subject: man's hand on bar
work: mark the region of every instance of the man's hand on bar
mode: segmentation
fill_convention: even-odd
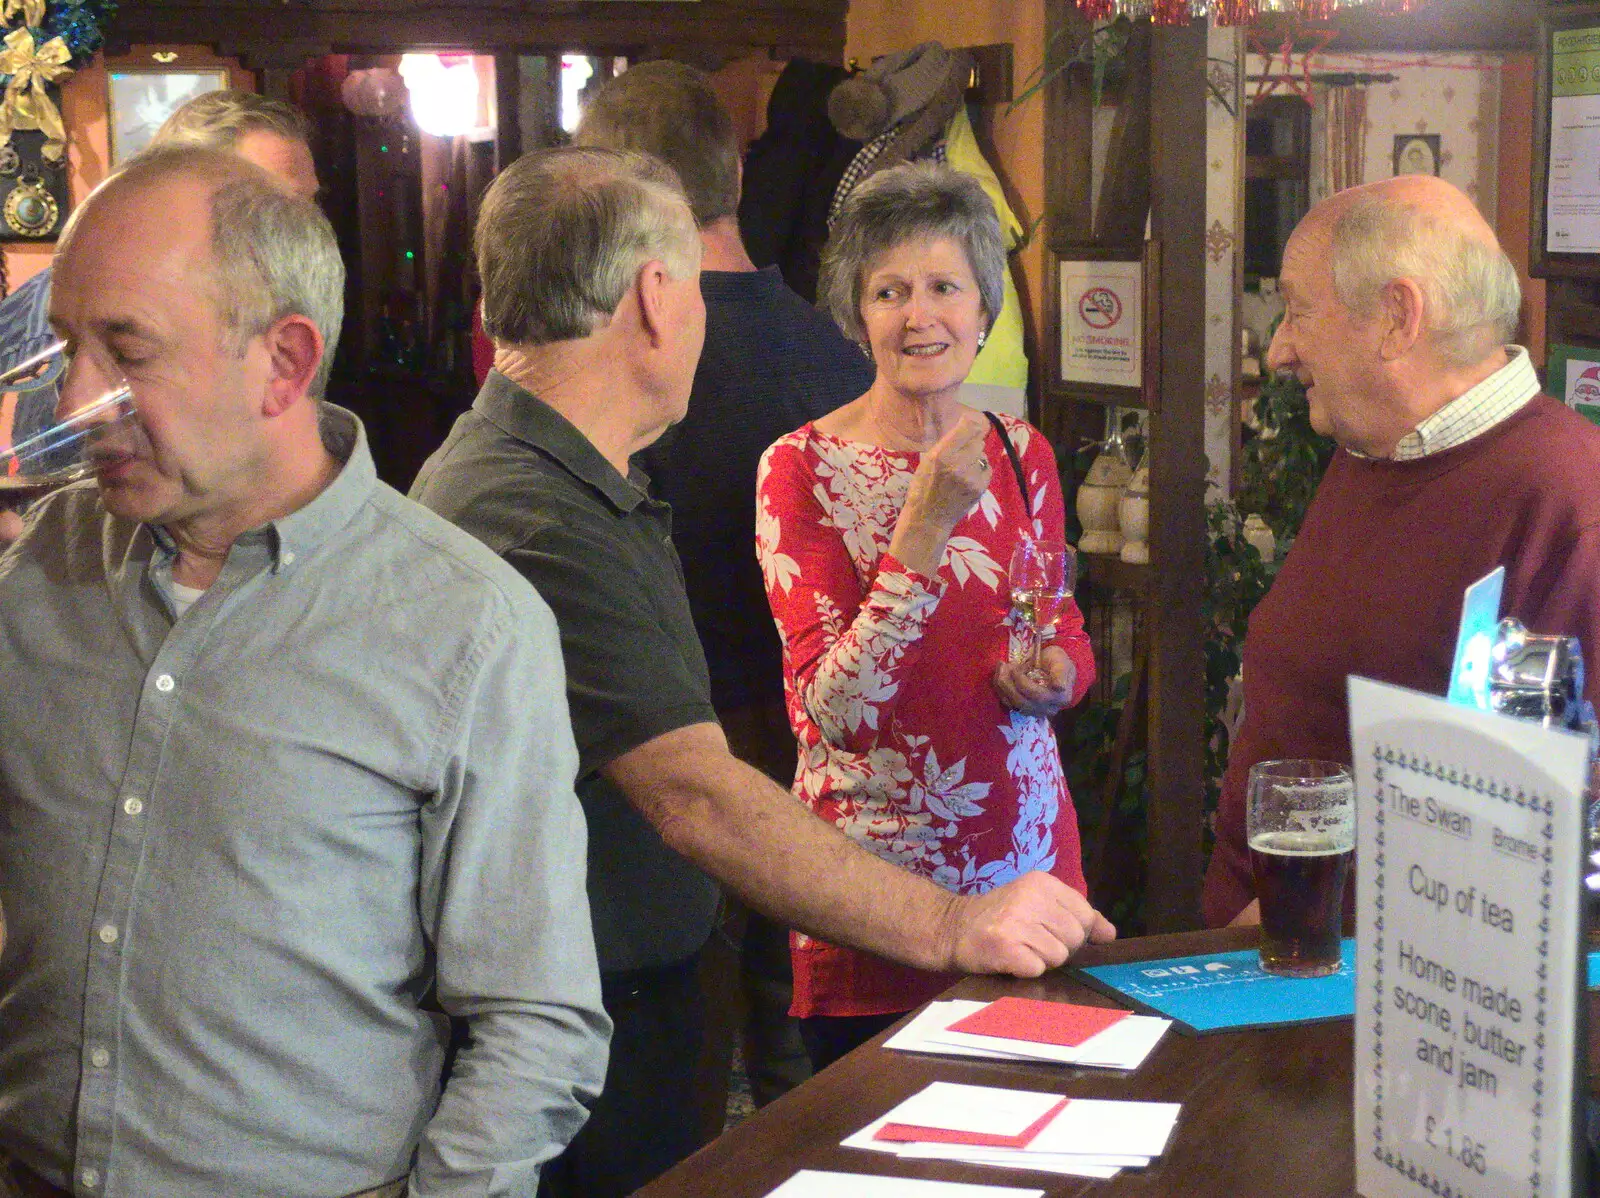
[[[1117,929],[1078,892],[1047,873],[1032,872],[980,896],[953,897],[946,920],[950,970],[971,973],[1002,973],[1031,978],[1062,964],[1086,942],[1105,943],[1115,939]]]

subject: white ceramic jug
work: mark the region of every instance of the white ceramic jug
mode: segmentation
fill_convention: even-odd
[[[1076,510],[1083,532],[1077,548],[1084,553],[1115,554],[1121,550],[1123,542],[1119,518],[1119,504],[1133,471],[1120,451],[1120,446],[1103,448],[1092,463],[1077,493]]]

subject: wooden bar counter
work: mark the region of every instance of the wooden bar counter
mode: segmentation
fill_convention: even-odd
[[[881,1036],[727,1133],[637,1194],[642,1198],[761,1198],[800,1169],[903,1176],[1042,1189],[1053,1198],[1084,1195],[1204,1198],[1346,1198],[1354,1192],[1351,1020],[1276,1029],[1191,1037],[1171,1030],[1136,1073],[919,1055],[882,1050]],[[1109,1182],[938,1161],[901,1160],[889,1155],[838,1147],[841,1140],[934,1080],[1057,1092],[1073,1097],[1181,1102],[1184,1108],[1166,1154],[1144,1170],[1126,1170]],[[1255,947],[1254,928],[1140,938],[1088,949],[1073,960],[1077,965],[1107,964]],[[969,978],[945,996],[989,1000],[1006,994],[1105,1006],[1116,1005],[1062,969],[1037,980]],[[1590,1042],[1591,1078],[1596,1046]]]

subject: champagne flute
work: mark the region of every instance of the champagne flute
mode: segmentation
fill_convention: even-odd
[[[1036,679],[1041,679],[1040,654],[1044,637],[1072,596],[1076,573],[1076,558],[1072,547],[1060,541],[1024,539],[1013,552],[1009,573],[1010,596],[1013,607],[1030,631],[1029,674]]]
[[[22,507],[48,491],[92,474],[92,448],[113,427],[131,419],[134,413],[130,389],[121,377],[106,377],[85,401],[63,412],[58,389],[70,361],[64,345],[58,343],[24,360],[0,374],[0,507]]]

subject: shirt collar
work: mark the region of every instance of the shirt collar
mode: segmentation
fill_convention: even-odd
[[[1434,455],[1456,447],[1483,434],[1514,414],[1541,391],[1540,385],[1526,348],[1509,344],[1505,349],[1509,359],[1505,365],[1421,422],[1398,442],[1389,460],[1406,461]]]
[[[250,531],[239,538],[239,542],[264,541],[272,555],[274,573],[293,563],[297,555],[309,553],[346,525],[369,498],[378,481],[365,430],[359,418],[344,408],[323,402],[319,430],[324,447],[343,464],[333,481],[315,498],[297,510]],[[176,553],[176,544],[164,528],[151,525],[151,532],[157,544],[169,554]]]
[[[559,412],[498,371],[491,369],[473,405],[474,410],[501,430],[555,460],[573,476],[601,494],[620,513],[630,512],[646,498],[647,480],[636,468],[625,479],[588,439]]]

